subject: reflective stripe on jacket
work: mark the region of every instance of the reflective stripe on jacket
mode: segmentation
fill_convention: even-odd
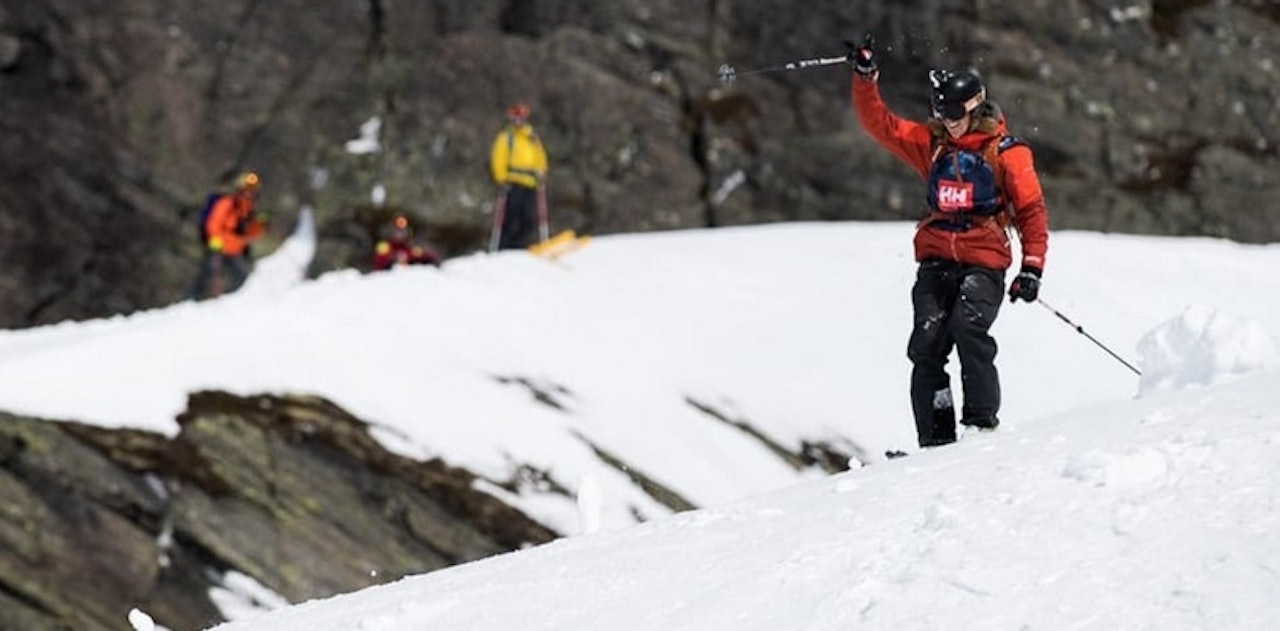
[[[530,188],[537,188],[547,173],[547,158],[543,145],[531,126],[526,123],[516,126],[508,126],[495,138],[491,153],[490,167],[493,180],[499,184],[513,184]]]

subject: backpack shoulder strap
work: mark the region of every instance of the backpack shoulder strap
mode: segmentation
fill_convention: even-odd
[[[985,160],[992,166],[993,170],[1002,171],[1003,167],[998,156],[1007,150],[1017,146],[1024,146],[1027,144],[1016,136],[1006,135],[992,137],[984,146],[983,155]]]
[[[1026,144],[1019,138],[1009,135],[998,135],[987,141],[983,148],[983,158],[991,168],[1002,197],[1006,191],[1003,165],[1000,158],[1000,154],[1013,147]],[[1007,225],[1013,218],[1015,210],[1006,199],[1005,209],[998,215],[1002,225]]]
[[[512,156],[514,152],[515,136],[515,128],[509,125],[506,131],[507,149],[506,160],[507,164],[506,165],[508,174],[510,173],[512,160]]]

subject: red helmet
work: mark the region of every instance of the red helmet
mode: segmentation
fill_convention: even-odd
[[[513,104],[507,108],[506,113],[507,118],[511,120],[525,120],[530,116],[531,110],[529,106],[521,101]]]
[[[412,228],[407,217],[402,215],[397,215],[393,218],[389,233],[389,238],[394,241],[403,242],[408,240],[412,234]]]

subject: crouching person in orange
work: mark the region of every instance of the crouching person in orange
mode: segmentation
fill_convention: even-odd
[[[400,214],[395,218],[390,231],[385,238],[378,241],[375,247],[373,266],[375,270],[387,270],[393,267],[403,265],[432,264],[438,264],[440,260],[439,254],[431,248],[414,244],[412,237],[412,230],[406,217]]]
[[[244,282],[253,267],[248,246],[265,232],[265,221],[255,210],[260,181],[256,173],[249,172],[238,176],[232,193],[216,197],[209,205],[202,226],[205,249],[198,275],[189,293],[189,299],[200,300],[236,291]]]

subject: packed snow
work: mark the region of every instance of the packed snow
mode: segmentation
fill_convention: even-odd
[[[534,464],[577,493],[576,500],[528,490],[518,495],[485,488],[567,535],[553,543],[322,600],[289,606],[250,578],[232,573],[213,597],[231,621],[218,631],[277,629],[603,629],[728,631],[792,629],[1275,628],[1280,624],[1280,490],[1274,482],[1280,468],[1280,274],[1280,248],[1218,241],[1061,232],[1053,233],[1042,297],[1073,324],[1036,304],[1005,304],[995,327],[1005,395],[1001,429],[934,450],[917,451],[907,397],[911,224],[901,223],[817,223],[601,237],[555,262],[514,251],[452,259],[439,268],[404,268],[368,276],[347,270],[304,281],[301,272],[314,249],[313,228],[305,216],[294,236],[266,259],[240,294],[111,319],[0,333],[0,408],[20,413],[173,433],[188,392],[199,390],[321,394],[373,424],[387,447],[414,457],[436,456],[500,481],[521,464]],[[793,469],[733,423],[744,424],[791,450],[805,441],[824,441],[853,453],[852,471],[835,475]],[[606,450],[703,507],[674,515],[596,457],[592,445]],[[135,628],[152,623],[144,611],[128,615]],[[884,460],[888,449],[908,450],[907,458]],[[1142,370],[1135,376],[1109,350]]]

